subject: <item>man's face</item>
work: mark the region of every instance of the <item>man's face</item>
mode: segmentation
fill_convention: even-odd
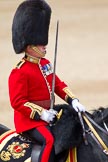
[[[45,56],[46,52],[46,46],[44,45],[38,45],[34,46],[28,45],[25,51],[30,55],[34,57],[41,58]]]

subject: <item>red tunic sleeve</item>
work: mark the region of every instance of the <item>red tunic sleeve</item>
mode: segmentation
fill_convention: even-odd
[[[58,96],[64,100],[65,100],[66,94],[63,90],[66,86],[67,88],[67,86],[64,82],[60,80],[58,76],[56,74],[55,81],[55,92]]]
[[[29,117],[30,117],[31,109],[27,107],[24,106],[25,103],[28,102],[28,97],[26,96],[28,96],[27,92],[28,92],[27,82],[27,78],[25,74],[20,71],[20,69],[14,69],[11,73],[9,77],[9,93],[11,105],[14,109],[14,110],[18,111],[24,115],[28,116]]]

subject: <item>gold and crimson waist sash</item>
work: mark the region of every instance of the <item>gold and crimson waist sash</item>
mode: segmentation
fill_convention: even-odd
[[[32,101],[32,103],[33,103],[40,106],[44,108],[50,108],[51,102],[51,100],[43,100],[41,101]]]

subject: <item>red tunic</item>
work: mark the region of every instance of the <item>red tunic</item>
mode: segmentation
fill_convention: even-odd
[[[19,133],[41,125],[46,125],[47,123],[41,120],[35,121],[37,120],[30,119],[31,109],[28,107],[23,105],[27,102],[38,101],[48,100],[51,99],[52,78],[52,70],[50,64],[50,63],[47,59],[43,58],[42,58],[39,63],[36,64],[28,61],[26,60],[20,68],[17,68],[13,69],[9,77],[9,93],[11,105],[13,107],[14,111],[14,120],[16,131]],[[63,99],[65,99],[66,93],[62,89],[68,86],[63,82],[56,76],[55,79],[55,93],[60,97]]]

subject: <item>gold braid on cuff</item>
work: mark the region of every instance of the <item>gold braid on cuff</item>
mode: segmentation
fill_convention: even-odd
[[[38,113],[41,117],[41,115],[43,108],[35,104],[30,102],[27,102],[23,105],[29,107],[32,111],[30,115],[30,118],[33,119],[34,119],[35,114]]]
[[[68,98],[69,97],[73,99],[75,98],[75,96],[68,87],[66,87],[62,90],[66,93],[65,99],[66,103]]]

